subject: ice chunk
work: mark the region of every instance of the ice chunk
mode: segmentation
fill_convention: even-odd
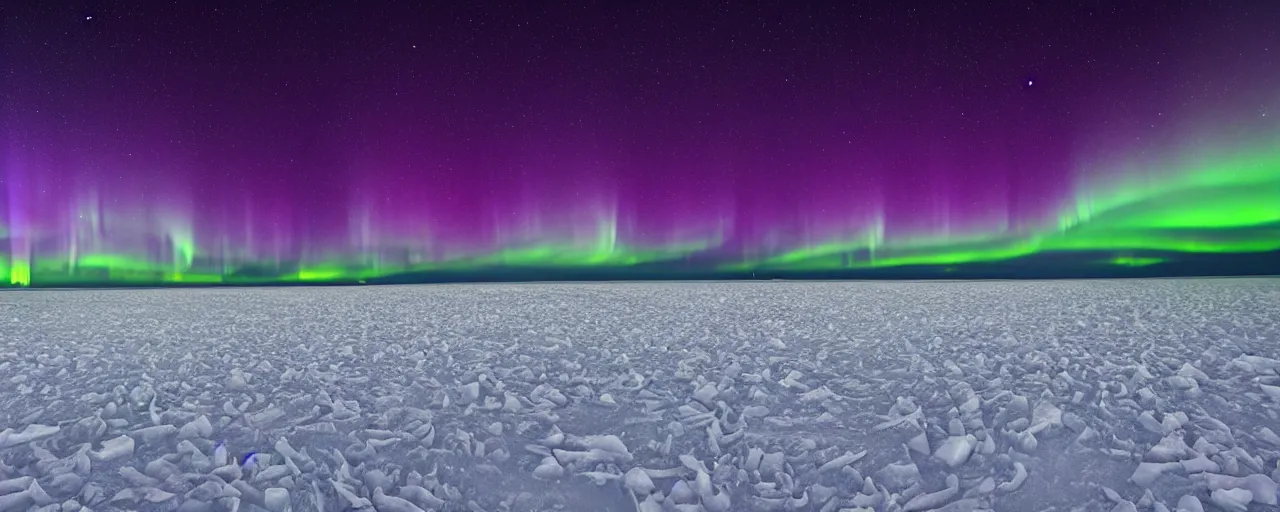
[[[118,472],[123,479],[131,485],[135,487],[140,487],[157,486],[161,484],[160,480],[146,475],[135,468],[130,466],[124,466],[119,468]]]
[[[628,490],[639,496],[646,496],[654,491],[656,487],[649,475],[644,469],[632,467],[625,475],[624,480],[624,484]]]
[[[673,503],[678,504],[692,504],[698,502],[698,494],[693,488],[687,480],[682,479],[676,481],[671,490],[667,498]]]
[[[983,496],[991,493],[995,491],[997,487],[994,477],[988,476],[978,482],[978,484],[972,487],[965,493],[965,497]]]
[[[1178,501],[1175,508],[1175,512],[1204,512],[1203,506],[1197,497],[1190,495],[1183,495]]]
[[[1253,498],[1249,490],[1236,488],[1238,489],[1220,489],[1212,491],[1211,496],[1211,501],[1216,505],[1226,511],[1231,512],[1246,512],[1249,504]]]
[[[946,482],[947,487],[941,490],[932,493],[924,494],[914,497],[905,504],[903,508],[904,512],[911,512],[927,510],[938,508],[952,499],[959,492],[959,479],[955,474],[947,475]]]
[[[193,489],[186,494],[187,498],[205,502],[209,502],[221,497],[232,495],[237,492],[232,488],[226,486],[216,481],[206,481]],[[228,488],[233,492],[227,492]]]
[[[285,512],[290,509],[290,495],[287,489],[275,487],[264,490],[264,505],[266,509],[272,512]]]
[[[281,407],[271,406],[261,411],[246,415],[246,419],[252,426],[262,429],[269,429],[274,427],[276,423],[281,420],[286,416],[286,412]]]
[[[636,503],[635,506],[637,512],[663,512],[664,508],[659,496],[656,494],[651,494],[643,501]]]
[[[801,403],[809,403],[820,402],[837,396],[837,395],[824,385],[803,393],[799,397]]]
[[[1177,375],[1195,380],[1200,383],[1210,380],[1207,374],[1196,368],[1189,363],[1184,363],[1182,367],[1178,370]]]
[[[273,482],[291,474],[291,471],[287,464],[285,465],[277,465],[267,466],[258,471],[253,477],[253,481],[258,482]],[[372,471],[365,474],[372,473]]]
[[[929,455],[931,451],[927,435],[922,429],[920,433],[910,439],[907,443],[907,447],[912,451],[925,455]]]
[[[1193,390],[1198,388],[1198,382],[1193,378],[1178,375],[1167,377],[1166,381],[1169,385],[1177,389],[1184,390]]]
[[[984,455],[990,455],[994,453],[996,448],[994,436],[987,434],[989,435],[985,435],[977,450],[980,453]]]
[[[22,476],[0,481],[0,495],[5,495],[26,490],[34,480],[31,476]]]
[[[1111,512],[1139,512],[1136,506],[1133,502],[1126,500],[1122,500],[1114,506],[1111,510]]]
[[[84,479],[81,475],[74,473],[63,473],[50,480],[48,484],[49,488],[56,494],[62,496],[71,496],[79,493],[84,484]]]
[[[695,478],[694,488],[701,500],[704,509],[708,512],[726,512],[730,509],[731,503],[730,493],[722,491],[717,492],[711,482],[711,476],[703,472],[698,472]]]
[[[351,509],[357,509],[372,508],[373,506],[369,500],[356,494],[345,485],[335,480],[331,480],[330,483],[338,494],[349,504]]]
[[[536,404],[544,402],[548,402],[556,406],[563,407],[568,403],[568,398],[559,390],[545,383],[537,385],[530,393],[530,401]]]
[[[744,468],[749,471],[754,471],[758,469],[764,454],[763,450],[758,447],[750,447],[744,461]]]
[[[1258,438],[1266,442],[1275,446],[1280,447],[1280,435],[1277,435],[1273,430],[1268,427],[1262,427],[1258,433]]]
[[[708,407],[714,407],[715,403],[715,399],[719,392],[715,384],[708,382],[697,389],[693,394],[693,399]]]
[[[1232,363],[1242,370],[1262,374],[1275,373],[1280,372],[1280,360],[1264,357],[1248,355],[1240,355]]]
[[[776,475],[783,473],[785,462],[785,452],[777,451],[779,452],[766,453],[761,457],[759,469],[760,473],[765,476]],[[687,462],[686,457],[697,463],[697,467],[690,468],[702,472],[709,472],[701,462],[691,456],[681,456],[681,462]],[[685,467],[690,467],[687,463]]]
[[[1061,409],[1047,400],[1042,400],[1037,405],[1032,415],[1031,428],[1031,433],[1037,433],[1043,430],[1049,429],[1063,425],[1063,413]]]
[[[1280,402],[1280,386],[1275,386],[1264,384],[1260,384],[1260,386],[1265,395],[1267,395],[1271,400],[1276,402]]]
[[[441,499],[425,488],[415,484],[411,484],[400,487],[399,496],[409,500],[421,507],[434,510],[443,508],[446,504],[445,500]]]
[[[1030,413],[1030,409],[1029,402],[1026,396],[1020,395],[1014,395],[1006,407],[1008,412],[1009,418],[1014,419],[1027,417]]]
[[[934,457],[942,461],[950,467],[957,467],[963,464],[967,461],[977,443],[977,439],[971,434],[963,436],[952,436],[942,443],[934,454]]]
[[[1185,471],[1190,474],[1206,472],[1213,473],[1220,471],[1219,465],[1215,462],[1211,460],[1203,454],[1198,454],[1195,458],[1184,460],[1181,463]]]
[[[890,463],[877,472],[877,481],[892,490],[897,490],[906,489],[919,484],[920,478],[919,468],[912,461],[908,461],[903,463]]]
[[[426,512],[408,500],[399,497],[386,495],[380,486],[373,491],[372,502],[379,512]]]
[[[461,403],[466,404],[475,403],[480,397],[481,391],[480,382],[470,382],[459,387],[459,393],[461,396]]]
[[[536,478],[547,480],[559,479],[564,473],[564,469],[560,464],[556,457],[552,456],[543,457],[542,463],[534,469],[533,474]]]
[[[96,440],[105,433],[108,427],[106,423],[102,418],[95,415],[84,418],[73,425],[69,428],[68,435],[75,440],[91,442]]]
[[[1161,423],[1163,430],[1166,434],[1171,433],[1181,428],[1189,421],[1185,413],[1180,412],[1173,414],[1165,414]]]
[[[173,498],[175,494],[153,487],[140,487],[138,488],[129,488],[121,490],[108,501],[114,502],[123,501],[138,504],[145,502],[154,503],[160,503]]]
[[[38,480],[32,482],[26,491],[36,506],[47,506],[52,505],[57,502],[43,489]]]
[[[207,416],[202,414],[195,419],[185,424],[178,432],[178,439],[185,439],[208,438],[212,435],[212,426]]]
[[[160,480],[165,480],[172,476],[180,474],[181,470],[174,464],[162,458],[151,461],[147,464],[144,471],[147,475]]]
[[[596,486],[603,486],[609,483],[609,482],[618,480],[622,478],[622,475],[601,471],[588,471],[586,472],[578,473],[578,476],[583,476],[589,478]]]
[[[1150,449],[1145,456],[1145,460],[1152,462],[1170,462],[1182,460],[1191,457],[1194,452],[1185,442],[1181,433],[1175,432],[1167,435],[1157,444]]]
[[[1174,462],[1142,462],[1131,476],[1130,480],[1140,487],[1147,488],[1151,487],[1161,474],[1167,471],[1171,471],[1182,468],[1181,464]]]
[[[1213,491],[1220,490],[1244,490],[1250,494],[1250,501],[1256,501],[1263,504],[1275,506],[1278,500],[1277,495],[1280,490],[1280,485],[1267,476],[1260,474],[1253,474],[1243,477],[1239,477],[1210,473],[1202,473],[1203,477],[1209,490]]]
[[[24,489],[23,491],[0,495],[0,510],[8,511],[12,510],[16,511],[29,509],[35,503],[31,496],[30,492]]]
[[[1025,453],[1030,453],[1035,451],[1038,446],[1038,440],[1033,432],[1028,430],[1017,434],[1016,442],[1019,450]]]
[[[615,435],[594,435],[584,437],[580,441],[583,446],[589,450],[598,450],[617,455],[618,459],[624,462],[632,461],[633,457],[623,442]]]
[[[91,457],[96,460],[102,462],[132,456],[135,448],[135,441],[127,435],[123,435],[116,438],[102,442],[102,448],[94,452],[90,452]]]
[[[844,454],[829,461],[818,468],[819,473],[824,473],[834,471],[848,465],[856,462],[866,456],[868,452],[864,450],[856,454],[847,450]]]
[[[1138,423],[1145,429],[1153,433],[1160,434],[1164,434],[1164,426],[1158,421],[1155,418],[1152,411],[1145,411],[1138,416]]]
[[[238,480],[243,474],[243,468],[238,464],[233,463],[221,466],[214,469],[211,474],[218,477],[227,482]]]
[[[172,425],[162,425],[140,428],[130,432],[130,436],[133,437],[144,445],[154,445],[161,444],[168,436],[172,436],[178,432],[178,428]]]
[[[23,429],[21,432],[15,431],[11,428],[7,428],[0,432],[0,449],[6,448],[50,437],[56,434],[60,431],[60,427],[35,424],[32,424]]]
[[[229,390],[244,390],[248,388],[248,380],[246,375],[240,369],[233,369],[230,375],[226,381],[226,388]]]
[[[1221,451],[1219,447],[1204,437],[1198,437],[1193,446],[1193,450],[1202,454],[1211,456],[1216,454]]]
[[[1014,464],[1015,475],[1009,482],[1005,482],[996,487],[997,491],[1006,493],[1015,491],[1020,488],[1027,478],[1028,477],[1028,473],[1024,465],[1020,462],[1015,461]]]

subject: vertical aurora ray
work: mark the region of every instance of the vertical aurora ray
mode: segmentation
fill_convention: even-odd
[[[8,243],[6,263],[3,269],[7,284],[15,286],[30,286],[32,277],[31,226],[27,212],[27,192],[24,188],[24,168],[19,158],[20,154],[12,136],[9,141],[8,154],[2,163],[5,173],[3,185],[6,191],[7,216],[2,230]]]

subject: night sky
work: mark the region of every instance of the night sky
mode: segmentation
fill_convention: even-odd
[[[948,2],[924,9],[911,2],[150,2],[16,2],[0,4],[0,279],[18,285],[85,281],[228,282],[234,279],[323,280],[463,269],[617,267],[695,268],[731,271],[942,266],[1075,252],[1125,265],[1159,264],[1180,255],[1262,253],[1280,249],[1280,2]]]

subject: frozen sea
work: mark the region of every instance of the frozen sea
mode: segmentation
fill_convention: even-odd
[[[1276,510],[1280,432],[1280,279],[1018,282],[731,282],[544,284],[157,290],[19,291],[0,293],[0,510],[231,510],[708,511],[1053,511]]]

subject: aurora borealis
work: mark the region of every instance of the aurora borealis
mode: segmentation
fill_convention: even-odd
[[[5,6],[0,51],[0,286],[70,286],[108,284],[241,284],[429,280],[434,276],[658,276],[662,277],[864,275],[897,268],[944,275],[978,265],[1019,269],[1056,265],[1107,275],[1127,269],[1151,275],[1178,261],[1193,261],[1207,274],[1232,274],[1237,257],[1280,272],[1280,32],[1280,7],[1183,2],[1158,10],[1102,3],[1067,6],[960,2],[936,8],[778,3],[628,6],[602,2],[553,7],[499,2],[484,6],[229,3],[206,6],[137,7],[120,1],[80,6]]]

